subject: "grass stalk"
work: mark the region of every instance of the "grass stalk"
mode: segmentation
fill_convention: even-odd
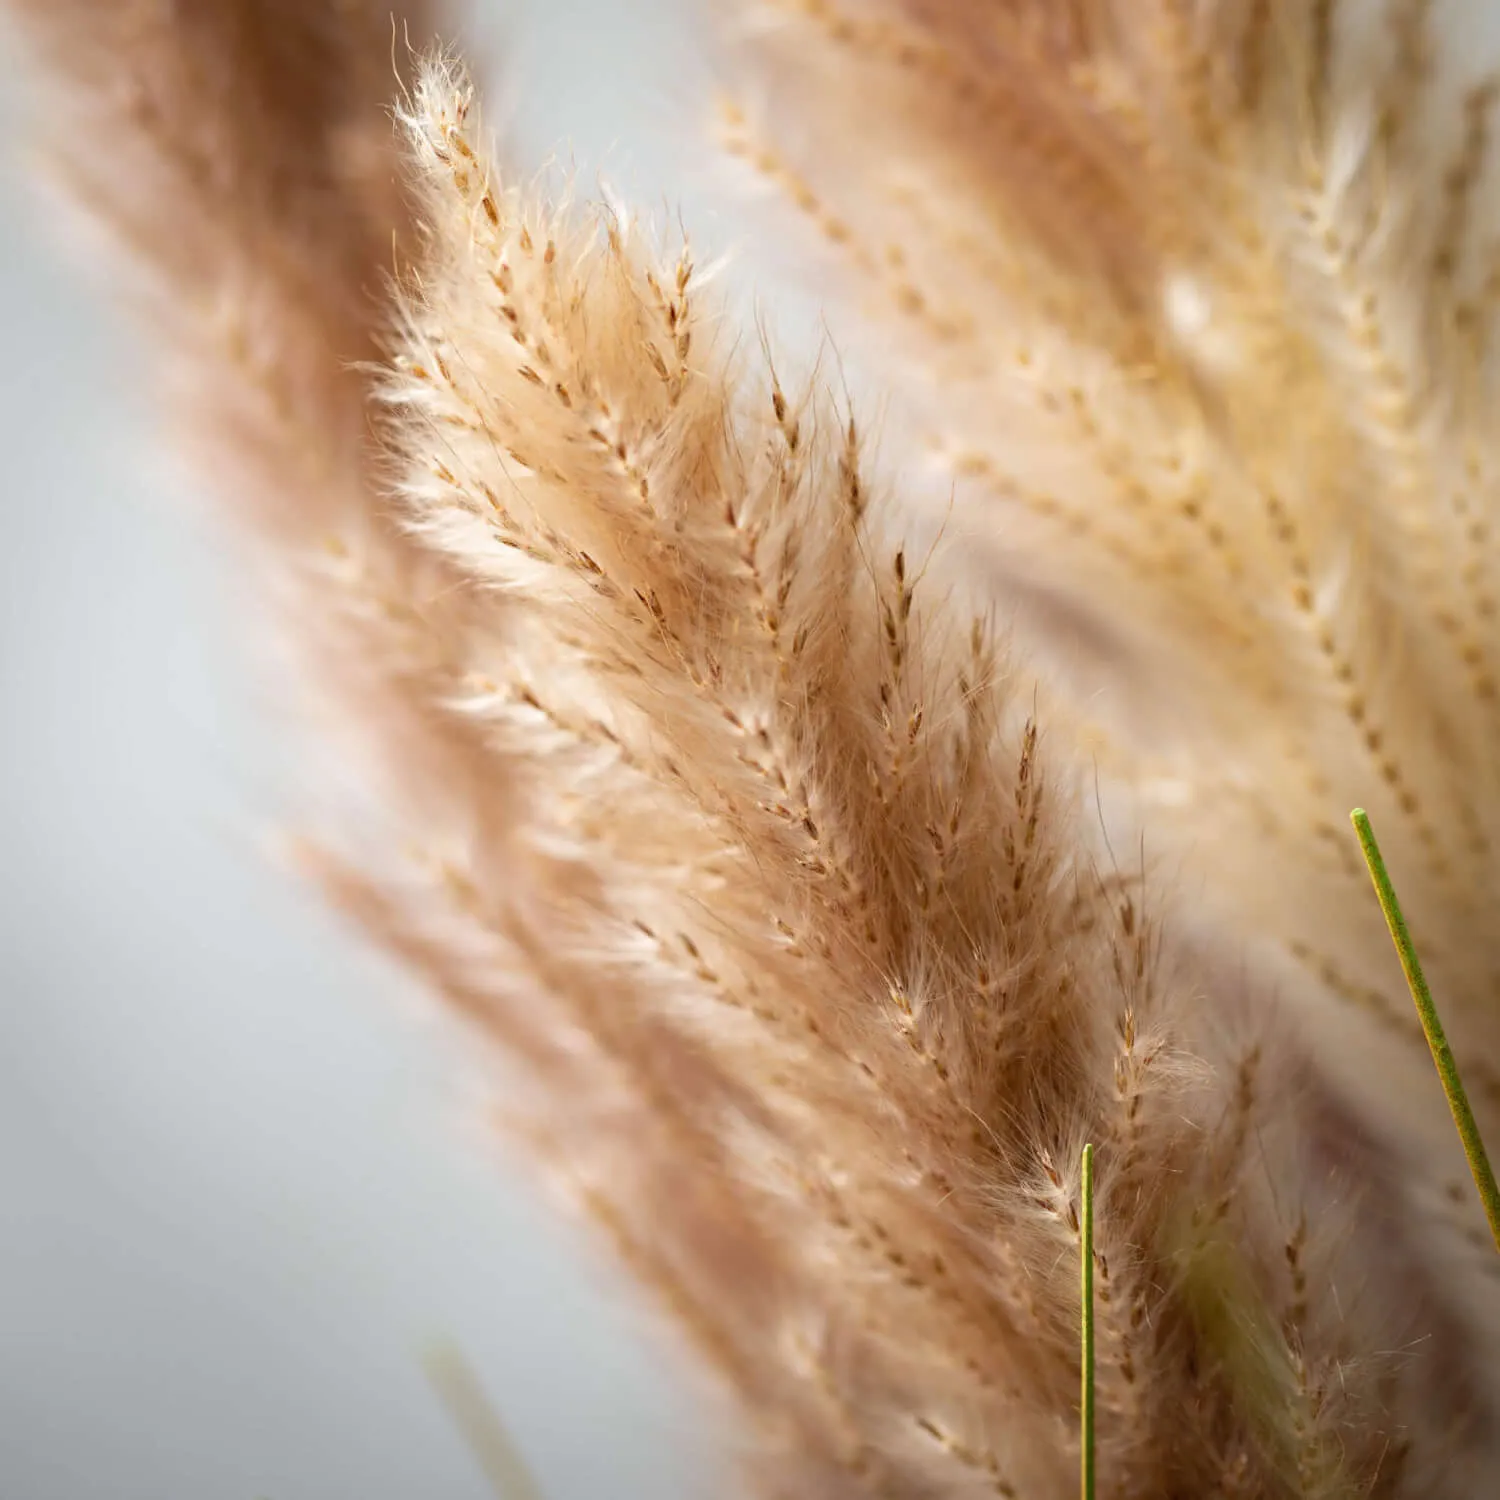
[[[1351,818],[1383,912],[1394,943],[1477,1188],[1496,1247],[1500,1251],[1500,1191],[1451,1050],[1366,811],[1355,808]]]
[[[434,1344],[426,1351],[423,1362],[429,1379],[450,1418],[470,1448],[498,1500],[542,1500],[540,1490],[472,1367],[457,1347],[445,1341]]]
[[[1081,1500],[1095,1500],[1095,1345],[1093,1235],[1093,1170],[1094,1148],[1091,1143],[1083,1146],[1081,1171]]]

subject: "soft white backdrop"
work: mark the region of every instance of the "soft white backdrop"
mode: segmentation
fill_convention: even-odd
[[[232,558],[208,511],[160,477],[133,332],[84,290],[9,149],[0,181],[0,470],[4,480],[0,562],[0,1500],[479,1500],[490,1492],[422,1374],[420,1351],[435,1336],[456,1340],[478,1370],[551,1500],[665,1500],[720,1491],[719,1445],[641,1310],[577,1234],[537,1205],[468,1113],[466,1040],[267,861],[257,840],[282,808],[276,697],[253,674]],[[684,208],[713,245],[713,207],[697,193],[705,117],[704,62],[673,1],[537,0],[474,16],[466,38],[493,80],[487,112],[526,163],[575,159],[586,191],[601,167],[627,198]],[[11,147],[45,124],[45,93],[30,94],[19,49],[0,36],[0,119]]]

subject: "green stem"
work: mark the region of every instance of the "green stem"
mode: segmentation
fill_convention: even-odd
[[[1081,1500],[1095,1500],[1095,1339],[1094,1316],[1093,1213],[1093,1144],[1085,1144],[1082,1154],[1081,1180]]]
[[[1393,940],[1477,1188],[1496,1246],[1500,1250],[1500,1191],[1459,1074],[1456,1061],[1448,1043],[1385,864],[1366,811],[1357,808],[1350,814],[1384,915]]]

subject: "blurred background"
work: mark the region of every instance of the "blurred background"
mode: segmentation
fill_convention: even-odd
[[[47,129],[45,90],[31,91],[20,49],[0,31],[0,330],[0,440],[5,530],[0,555],[0,1478],[0,1500],[479,1500],[493,1493],[424,1374],[423,1349],[441,1339],[462,1349],[530,1464],[545,1500],[665,1500],[720,1492],[726,1447],[645,1308],[591,1251],[588,1236],[539,1204],[473,1108],[474,1047],[401,975],[364,948],[266,856],[265,839],[289,805],[275,686],[259,678],[234,558],[212,515],[152,449],[154,422],[131,328],[89,294],[27,173],[26,140]],[[585,195],[603,174],[624,199],[686,218],[706,252],[730,248],[705,185],[713,65],[674,0],[515,0],[473,8],[460,38],[488,82],[486,113],[519,163],[575,162]]]

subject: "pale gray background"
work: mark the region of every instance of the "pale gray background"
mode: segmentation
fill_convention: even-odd
[[[455,1339],[480,1372],[551,1500],[669,1499],[722,1492],[721,1444],[650,1332],[650,1320],[578,1234],[535,1203],[467,1112],[465,1040],[266,860],[256,840],[284,806],[273,767],[280,747],[274,698],[251,672],[233,566],[209,514],[161,479],[129,328],[91,298],[53,238],[9,148],[0,179],[0,504],[0,1500],[478,1500],[490,1493],[423,1376],[419,1353],[434,1336]],[[600,166],[629,199],[686,207],[707,247],[717,245],[713,207],[698,194],[705,117],[703,61],[672,0],[485,6],[466,37],[493,81],[487,110],[528,164],[572,153],[588,191]],[[45,121],[46,95],[28,96],[17,49],[0,34],[0,119],[8,148]]]

